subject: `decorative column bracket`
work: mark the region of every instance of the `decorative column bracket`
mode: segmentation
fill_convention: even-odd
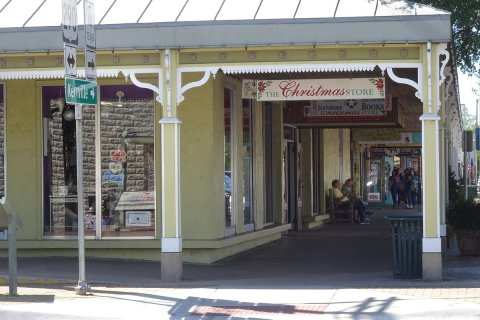
[[[437,61],[441,61],[441,65],[439,69],[436,70],[440,73],[437,76],[438,81],[437,100],[438,104],[436,105],[438,106],[437,111],[439,110],[442,102],[442,100],[440,96],[440,88],[442,84],[446,79],[446,75],[445,73],[447,64],[450,58],[450,54],[448,50],[446,50],[447,48],[447,44],[445,43],[439,43],[441,44],[437,44],[437,48],[436,52],[437,56]],[[441,60],[440,59],[441,54],[445,56],[445,59]],[[451,77],[449,82],[446,82],[448,86],[452,81]],[[447,73],[450,77],[451,71]]]
[[[221,67],[187,67],[183,68],[181,67],[177,69],[177,106],[184,100],[184,93],[190,89],[204,85],[209,79],[211,74],[215,79],[216,74]],[[200,80],[188,83],[182,87],[182,73],[186,72],[204,72],[203,76]]]
[[[119,71],[124,75],[126,80],[130,77],[132,83],[138,87],[151,90],[157,94],[156,101],[163,104],[163,80],[162,69],[124,69]],[[158,75],[158,87],[149,83],[142,82],[137,79],[136,74],[148,74],[153,73]]]
[[[391,79],[397,83],[401,84],[405,84],[410,86],[417,90],[416,91],[415,95],[419,100],[423,102],[423,90],[422,65],[418,63],[411,64],[398,64],[394,66],[389,65],[385,64],[379,64],[380,70],[381,68],[383,74],[385,70]],[[417,82],[407,78],[401,78],[396,75],[393,71],[393,67],[402,68],[417,68]]]

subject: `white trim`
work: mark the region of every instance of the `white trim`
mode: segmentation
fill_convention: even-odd
[[[446,237],[447,233],[447,225],[445,224],[440,224],[440,237]]]
[[[64,69],[59,70],[47,69],[41,70],[26,70],[4,71],[0,71],[0,80],[12,80],[35,79],[61,79],[65,78],[65,73]],[[132,73],[160,73],[162,68],[127,68],[129,67],[121,68],[116,68],[101,68],[97,69],[97,76],[105,78],[116,77],[121,73],[127,76]],[[84,70],[80,68],[78,71],[77,77],[81,78],[85,76]]]
[[[429,238],[423,237],[422,239],[423,253],[441,253],[441,239],[440,237],[434,238]]]
[[[376,63],[326,63],[316,62],[318,63],[300,64],[293,64],[295,63],[287,64],[283,63],[279,64],[251,64],[228,66],[223,66],[219,67],[226,74],[262,73],[272,73],[295,72],[330,72],[353,71],[373,71],[377,65]]]
[[[442,118],[437,114],[424,114],[419,118],[422,122],[422,146],[426,145],[425,128],[424,121],[435,121],[435,161],[437,168],[437,174],[435,175],[435,179],[439,179],[439,167],[440,163],[439,146],[439,122]],[[437,196],[436,201],[436,221],[437,235],[441,234],[440,233],[440,199],[439,194],[440,190],[439,181],[437,180],[435,184],[436,192]],[[426,162],[425,164],[426,157],[424,153],[426,149],[422,148],[422,168],[426,168]],[[423,222],[427,221],[426,216],[426,209],[423,205]],[[426,204],[426,193],[422,191],[422,203]],[[426,223],[424,223],[423,228],[424,235],[426,231]],[[424,172],[422,172],[422,176],[426,176]]]
[[[394,74],[393,69],[393,67],[390,67],[386,68],[387,72],[387,73],[392,80],[400,84],[405,84],[411,86],[415,89],[416,89],[415,95],[419,100],[423,102],[423,80],[422,75],[423,69],[421,65],[422,64],[412,64],[410,65],[403,65],[400,67],[407,68],[417,68],[417,82],[407,78],[401,78]],[[386,69],[381,69],[384,70]]]
[[[175,205],[176,213],[176,237],[181,237],[181,198],[180,175],[180,120],[175,125],[175,165],[176,163],[175,172],[175,186],[176,192],[175,197],[176,207]],[[166,199],[164,198],[161,200],[163,201]]]
[[[245,224],[244,227],[244,231],[247,232],[251,232],[255,230],[255,225],[252,221],[252,223]]]
[[[64,69],[58,70],[46,69],[48,70],[26,70],[18,71],[20,70],[10,71],[0,71],[0,80],[12,80],[35,79],[60,79],[65,78],[65,73]],[[97,76],[106,78],[111,77],[117,77],[122,70],[119,68],[101,68],[97,70]],[[83,69],[78,69],[77,77],[84,77],[85,73]]]
[[[435,177],[436,181],[435,186],[436,184],[436,220],[437,236],[440,236],[440,224],[441,220],[440,213],[440,173],[441,173],[440,166],[440,153],[439,146],[440,148],[439,125],[439,121],[435,121],[435,152],[436,172]],[[424,221],[428,221],[426,220],[424,219]],[[426,224],[425,222],[424,225]]]
[[[427,92],[428,100],[427,98],[428,104],[428,113],[432,113],[432,77],[431,56],[431,42],[430,40],[427,44],[427,74],[428,78],[427,83]]]
[[[174,200],[175,204],[175,220],[176,225],[175,236],[180,239],[181,235],[181,200],[180,179],[180,172],[179,168],[180,164],[180,127],[181,121],[176,118],[162,118],[159,122],[161,125],[161,137],[162,141],[161,145],[162,151],[162,159],[161,164],[162,168],[162,172],[165,172],[165,164],[164,157],[166,153],[164,148],[165,144],[165,125],[170,124],[175,126],[174,139],[174,148],[175,166],[174,170],[175,198]],[[165,201],[162,200],[162,235],[165,235]],[[164,177],[162,175],[162,199],[166,199],[165,191],[166,189]]]
[[[162,238],[161,241],[161,252],[164,253],[175,253],[182,252],[182,238]]]
[[[441,63],[441,67],[440,68],[436,67],[438,85],[437,96],[437,112],[442,104],[442,103],[440,95],[440,88],[443,82],[445,81],[446,77],[444,73],[445,73],[445,68],[449,60],[450,56],[449,52],[446,49],[448,44],[444,43],[439,43],[441,44],[437,44],[437,48],[436,52],[437,56],[437,61],[440,61],[440,55],[445,55],[446,57],[445,59],[440,62]]]
[[[422,114],[419,118],[420,121],[440,121],[441,119],[441,117],[437,114]],[[425,141],[422,141],[422,145],[425,145],[424,142]],[[422,129],[422,138],[423,136],[423,127]]]
[[[235,226],[231,226],[233,227],[226,227],[225,230],[225,235],[226,237],[230,236],[234,236],[236,234],[236,230]]]
[[[156,101],[163,104],[163,77],[161,68],[152,68],[154,69],[148,68],[150,69],[123,69],[119,71],[126,77],[127,80],[129,76],[131,80],[134,85],[140,88],[148,89],[152,91],[157,94]],[[149,83],[140,82],[135,75],[139,73],[153,73],[158,75],[158,87],[155,86]]]
[[[165,76],[166,82],[165,80],[166,99],[167,97],[166,105],[166,109],[167,117],[171,117],[171,102],[172,98],[171,89],[171,74],[172,76],[171,69],[171,56],[170,49],[165,49],[165,61],[164,59],[165,67]],[[181,78],[179,81],[181,82]]]
[[[162,229],[162,236],[165,235],[165,212],[166,210],[165,205],[165,201],[163,201],[164,198],[165,200],[165,182],[163,174],[165,171],[165,164],[164,157],[166,153],[165,152],[165,125],[161,122],[165,119],[161,119],[159,122],[161,125],[161,168],[162,182],[161,180],[162,187],[162,209],[161,213]]]

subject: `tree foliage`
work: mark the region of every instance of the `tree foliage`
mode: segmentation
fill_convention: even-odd
[[[480,63],[480,0],[416,0],[415,2],[429,5],[433,7],[447,11],[451,13],[452,23],[452,37],[455,57],[458,67],[465,73],[470,75],[477,74],[480,70],[479,61]]]
[[[476,127],[476,115],[471,114],[469,110],[463,105],[462,104],[461,110],[462,126],[464,130],[474,130]]]

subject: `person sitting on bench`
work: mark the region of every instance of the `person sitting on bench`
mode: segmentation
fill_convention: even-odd
[[[340,189],[340,182],[337,178],[332,181],[332,189],[333,197],[335,204],[338,208],[346,209],[350,207],[351,204],[349,199],[347,195],[343,194],[341,190]]]
[[[360,224],[368,224],[368,222],[366,218],[366,207],[364,203],[360,198],[356,197],[353,191],[353,180],[351,179],[347,179],[343,185],[340,190],[341,194],[348,199],[348,203],[352,204],[354,209],[358,212],[358,216]],[[338,184],[339,186],[339,181]]]

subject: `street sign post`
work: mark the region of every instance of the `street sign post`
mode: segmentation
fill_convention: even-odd
[[[65,78],[65,92],[66,94],[65,99],[66,103],[72,104],[95,105],[97,104],[97,83],[94,81],[82,80],[84,79]]]
[[[86,49],[88,49],[94,51],[96,50],[96,37],[94,25],[95,24],[94,5],[92,1],[90,0],[84,0],[84,13],[85,35],[85,43]]]
[[[62,0],[62,23],[63,43],[70,44],[76,46],[78,45],[78,37],[77,4],[76,0]]]
[[[85,35],[85,78],[92,80],[97,80],[96,61],[96,37],[94,23],[95,25],[94,3],[90,0],[84,0],[84,13]]]

